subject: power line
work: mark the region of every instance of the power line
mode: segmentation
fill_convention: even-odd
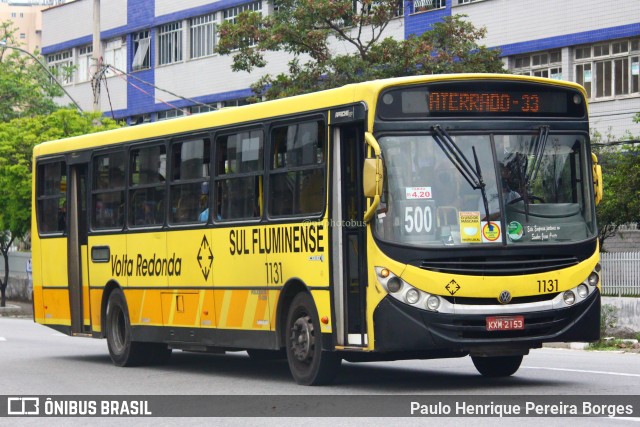
[[[148,82],[139,78],[134,75],[125,72],[111,65],[104,65],[107,67],[115,71],[116,72],[138,81],[149,86],[153,87],[153,88],[169,94],[177,98],[202,106],[210,108],[210,105],[188,98],[177,94],[171,91],[162,88],[154,84]],[[177,107],[172,107],[177,109]]]

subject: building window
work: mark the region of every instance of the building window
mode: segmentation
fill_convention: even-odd
[[[224,20],[232,23],[236,23],[238,15],[243,12],[247,11],[262,12],[262,1],[258,1],[256,2],[250,3],[234,7],[224,10],[223,15]]]
[[[439,9],[446,7],[446,0],[414,0],[412,5],[412,9],[411,13],[417,13]]]
[[[106,41],[103,56],[103,63],[106,65],[110,65],[119,70],[124,72],[126,69],[126,45],[125,40],[121,37],[120,37]],[[106,73],[109,76],[115,75],[114,70],[110,70]]]
[[[638,39],[618,40],[607,43],[601,43],[591,46],[581,46],[575,48],[576,71],[576,82],[584,86],[590,98],[599,99],[638,93],[640,84],[639,80],[640,74],[640,43]]]
[[[245,98],[241,98],[237,99],[222,101],[221,104],[221,108],[229,107],[233,107],[247,105],[248,103]]]
[[[479,0],[458,0],[458,4],[466,4],[471,3]]]
[[[157,119],[158,121],[165,120],[182,116],[186,115],[185,114],[185,112],[181,109],[173,109],[171,110],[161,111],[157,113]]]
[[[210,14],[190,19],[190,58],[198,58],[213,55],[216,44],[216,35],[215,14]]]
[[[53,54],[47,55],[47,63],[51,72],[57,79],[60,84],[64,85],[68,85],[72,83],[73,67],[73,63],[71,50],[60,52]]]
[[[150,39],[149,30],[145,30],[134,34],[133,37],[133,50],[134,54],[132,62],[132,70],[136,71],[137,70],[147,69],[150,68]]]
[[[18,15],[14,12],[12,12],[11,15],[12,18],[16,18],[17,16]]]
[[[85,82],[91,80],[91,65],[93,48],[91,44],[78,49],[77,56],[76,82]]]
[[[191,107],[190,108],[190,113],[193,114],[205,113],[206,112],[214,111],[217,109],[216,105],[196,105]]]
[[[182,22],[178,21],[158,27],[158,65],[164,65],[182,61],[182,42],[183,38],[182,29]]]
[[[19,38],[22,39],[26,39],[26,33],[20,33]]]
[[[230,8],[223,11],[223,19],[228,22],[236,24],[237,18],[242,12],[251,11],[259,13],[263,12],[262,11],[262,1],[258,1],[256,2],[250,3]],[[243,44],[245,44],[248,46],[253,46],[258,42],[254,39],[246,39]]]
[[[561,64],[562,58],[560,50],[553,50],[555,51],[542,52],[538,52],[531,54],[520,56],[514,58],[514,72],[519,75],[528,75],[556,79],[562,79],[562,69]]]

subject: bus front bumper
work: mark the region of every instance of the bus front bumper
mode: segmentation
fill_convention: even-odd
[[[404,304],[388,296],[376,307],[373,317],[375,336],[375,351],[382,352],[449,350],[475,353],[491,351],[492,347],[498,353],[507,353],[510,348],[522,351],[538,347],[547,342],[586,342],[597,341],[600,337],[600,313],[601,299],[600,294],[597,290],[579,304],[561,309],[518,313],[516,304],[509,316],[524,316],[524,329],[503,331],[487,331],[485,314],[445,314],[423,310]]]

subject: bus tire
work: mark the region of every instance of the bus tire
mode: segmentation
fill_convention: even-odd
[[[301,385],[321,385],[331,383],[338,371],[341,361],[337,353],[329,351],[323,351],[319,319],[312,297],[306,293],[298,293],[289,307],[286,324],[286,354],[291,373],[295,381]]]
[[[471,356],[473,363],[480,374],[487,377],[507,377],[513,375],[518,370],[523,359],[523,355],[517,355],[513,356],[501,356],[487,357]]]
[[[126,300],[123,292],[119,289],[114,289],[109,297],[106,313],[106,334],[109,353],[114,364],[121,367],[141,365],[148,360],[149,355],[148,348],[145,343],[132,341],[131,332],[131,327]]]

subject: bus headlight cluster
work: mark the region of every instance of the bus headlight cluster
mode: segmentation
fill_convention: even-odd
[[[599,275],[594,271],[588,276],[587,281],[590,286],[597,286],[597,285],[599,282]]]
[[[387,292],[394,298],[406,304],[420,308],[423,308],[432,311],[437,311],[441,304],[441,298],[420,290],[412,286],[390,271],[386,268],[380,267],[375,268],[378,281]]]

